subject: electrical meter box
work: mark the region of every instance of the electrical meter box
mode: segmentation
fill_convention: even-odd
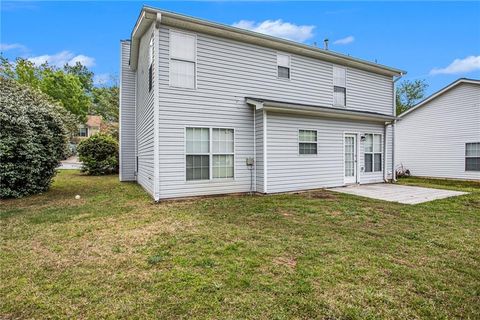
[[[253,166],[254,164],[254,159],[253,157],[250,157],[246,158],[246,165],[249,166]]]

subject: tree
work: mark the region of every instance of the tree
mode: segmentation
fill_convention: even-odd
[[[84,67],[78,63],[74,67],[65,66],[64,70],[45,64],[37,66],[30,61],[25,59],[19,58],[13,63],[2,57],[1,62],[0,76],[6,78],[15,80],[22,84],[26,84],[33,88],[38,89],[55,100],[61,103],[64,108],[79,118],[79,120],[84,121],[90,107],[92,103],[91,96],[87,90],[93,84],[92,79],[93,75]]]
[[[92,105],[91,113],[98,115],[101,115],[103,119],[109,122],[118,122],[119,112],[119,89],[117,85],[114,85],[110,87],[97,87],[93,89],[93,107]]]
[[[417,80],[413,81],[405,80],[396,88],[396,114],[399,115],[412,107],[419,101],[424,98],[426,89],[429,85],[423,80]]]

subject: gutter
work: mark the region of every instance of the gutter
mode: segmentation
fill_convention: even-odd
[[[395,153],[395,143],[396,135],[395,137],[396,121],[396,91],[395,83],[403,77],[404,73],[400,73],[400,74],[397,78],[393,80],[392,84],[393,88],[393,104],[392,102],[393,108],[393,113],[395,117],[395,120],[393,120],[392,127],[392,182],[396,182],[397,181],[396,176]]]

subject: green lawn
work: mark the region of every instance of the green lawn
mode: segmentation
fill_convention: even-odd
[[[133,318],[298,319],[317,318],[340,319],[373,318],[394,319],[435,318],[479,318],[480,311],[480,183],[408,179],[401,183],[468,191],[468,195],[411,206],[322,191],[274,196],[232,196],[154,204],[138,185],[118,182],[117,177],[86,177],[75,171],[59,173],[49,193],[23,199],[1,201],[0,302],[0,318]],[[80,200],[73,199],[76,194],[83,196]]]

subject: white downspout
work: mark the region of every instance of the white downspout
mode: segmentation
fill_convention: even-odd
[[[396,136],[395,138],[396,119],[392,121],[392,182],[396,182],[397,181],[396,177],[395,162],[395,142]],[[400,72],[400,75],[392,82],[393,88],[393,114],[396,118],[396,90],[395,83],[402,78],[404,74]]]

